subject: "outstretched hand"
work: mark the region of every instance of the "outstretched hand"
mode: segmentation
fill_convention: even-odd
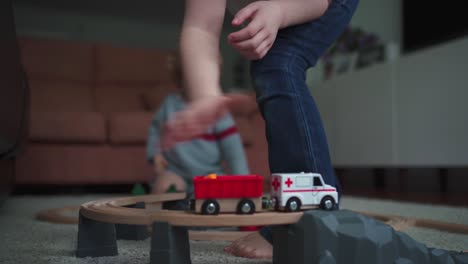
[[[163,131],[162,140],[162,148],[166,150],[172,147],[177,143],[193,139],[201,135],[210,127],[230,110],[234,109],[239,105],[252,100],[250,96],[239,94],[229,94],[220,96],[208,97],[202,98],[192,102],[183,110],[174,114],[166,124]]]
[[[256,1],[239,10],[232,21],[232,26],[241,26],[244,22],[249,21],[247,26],[233,33],[229,34],[228,39],[229,44],[240,52],[245,58],[252,60],[263,58],[275,41],[277,33],[282,23],[282,11],[278,3],[274,1]]]

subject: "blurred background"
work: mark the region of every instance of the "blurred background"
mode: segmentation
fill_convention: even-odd
[[[10,195],[32,194],[106,192],[130,193],[137,184],[146,184],[151,177],[152,170],[145,160],[145,143],[151,118],[161,101],[175,83],[171,62],[176,51],[183,12],[183,1],[167,1],[81,0],[14,0],[1,2],[1,18],[0,133],[0,173],[2,201]],[[468,26],[460,1],[437,3],[430,1],[422,3],[406,0],[362,0],[349,27],[307,76],[307,82],[319,106],[325,124],[333,162],[343,185],[345,194],[461,205],[468,205],[468,88]],[[264,137],[264,124],[257,110],[235,112],[235,119],[245,147],[251,172],[268,176],[267,146]],[[239,91],[254,96],[249,77],[249,64],[224,41],[220,45],[224,60],[222,85],[226,92]],[[227,13],[223,37],[234,30],[229,23],[231,16]],[[448,18],[438,19],[443,12]]]

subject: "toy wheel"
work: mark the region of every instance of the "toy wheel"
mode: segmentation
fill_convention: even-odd
[[[253,214],[255,211],[256,210],[255,205],[251,200],[247,199],[242,199],[238,204],[237,209],[237,213],[240,214]]]
[[[286,204],[286,210],[290,212],[295,212],[300,210],[301,204],[300,200],[296,197],[293,197],[289,199]]]
[[[211,215],[216,215],[219,213],[220,209],[219,203],[215,200],[211,199],[204,201],[201,208],[201,212],[202,214]]]
[[[334,199],[330,196],[326,196],[321,200],[320,207],[321,209],[326,210],[332,210],[334,207],[335,203]]]
[[[273,197],[271,201],[272,202],[272,206],[275,211],[278,211],[280,208],[279,202],[277,197]]]

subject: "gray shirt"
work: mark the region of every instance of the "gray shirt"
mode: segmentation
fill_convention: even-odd
[[[164,152],[162,154],[168,162],[168,169],[173,172],[184,178],[189,185],[191,185],[193,176],[215,173],[222,175],[227,172],[234,175],[238,175],[249,174],[248,165],[245,156],[244,150],[241,139],[231,115],[227,114],[203,134],[189,141],[179,143],[169,150]],[[148,162],[152,162],[154,155],[162,153],[159,145],[160,129],[161,125],[165,123],[172,114],[185,108],[186,105],[183,99],[177,94],[173,94],[166,97],[153,119],[149,131],[147,143],[147,158]]]

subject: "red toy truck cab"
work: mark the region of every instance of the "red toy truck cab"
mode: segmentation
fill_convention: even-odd
[[[206,176],[196,176],[194,179],[194,199],[192,202],[192,209],[197,213],[213,215],[220,213],[225,213],[252,214],[257,210],[262,208],[263,177],[259,175],[222,175],[210,174]]]

